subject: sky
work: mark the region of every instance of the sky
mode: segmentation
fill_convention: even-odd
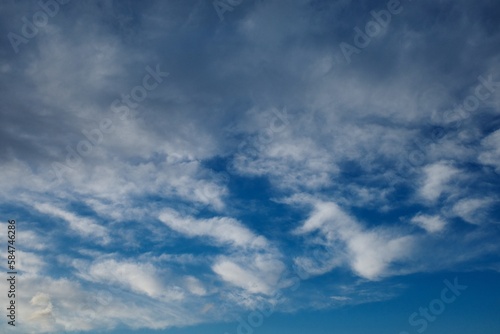
[[[0,279],[1,333],[251,334],[298,333],[325,334],[500,333],[500,285],[500,2],[493,0],[359,0],[159,0],[27,1],[5,0],[0,2]],[[16,220],[16,298],[8,297],[8,220]],[[16,306],[15,326],[9,325],[6,308],[13,299]]]

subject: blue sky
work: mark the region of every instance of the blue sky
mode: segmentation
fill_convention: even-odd
[[[17,220],[18,315],[16,328],[0,323],[1,333],[249,333],[486,333],[499,333],[500,219],[500,4],[496,1],[387,1],[253,0],[143,1],[7,1],[0,3],[0,180],[1,244],[6,245],[7,219]],[[0,268],[7,272],[7,255],[4,251]],[[0,290],[8,291],[7,280],[1,279]],[[1,305],[9,303],[3,291]]]

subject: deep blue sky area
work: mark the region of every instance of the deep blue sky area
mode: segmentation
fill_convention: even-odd
[[[55,0],[25,1],[0,1],[0,250],[0,333],[251,334],[283,333],[340,334],[500,333],[500,43],[500,2],[456,0],[166,0]],[[8,281],[10,269],[17,272],[14,283]]]

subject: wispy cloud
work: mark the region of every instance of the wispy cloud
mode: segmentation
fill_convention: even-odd
[[[102,243],[105,244],[109,242],[109,236],[106,228],[98,224],[92,219],[78,216],[68,211],[59,208],[51,204],[45,203],[35,203],[34,208],[40,212],[63,220],[68,223],[68,228],[83,237],[96,239],[98,243]]]
[[[411,219],[412,223],[422,228],[428,232],[431,233],[437,233],[445,229],[447,222],[440,217],[441,216],[437,216],[423,215],[419,214],[415,216]]]
[[[242,224],[234,219],[226,217],[218,217],[207,219],[198,219],[188,216],[183,216],[172,210],[165,210],[160,214],[159,219],[168,226],[174,230],[190,237],[207,237],[211,239],[216,243],[223,245],[225,244],[236,247],[245,247],[258,249],[267,247],[267,241],[262,237],[256,235]]]
[[[499,93],[500,67],[498,61],[500,35],[495,15],[499,11],[497,2],[403,1],[385,1],[374,7],[373,2],[298,0],[276,1],[207,1],[151,1],[146,3],[108,0],[92,2],[43,1],[58,5],[57,14],[42,22],[42,2],[1,2],[0,29],[4,37],[0,54],[0,207],[6,218],[18,220],[19,267],[22,284],[19,302],[27,332],[101,331],[121,328],[160,329],[231,320],[266,303],[283,312],[337,307],[390,299],[402,292],[414,273],[498,269],[498,175],[500,170]],[[28,21],[38,30],[15,53],[8,35],[30,29]],[[340,44],[348,43],[360,51],[350,55],[350,63],[344,60]],[[390,23],[383,23],[385,10],[390,12]],[[5,291],[7,281],[0,280],[0,290]],[[2,231],[0,243],[8,241]]]
[[[448,185],[450,181],[455,177],[458,172],[458,170],[452,166],[443,162],[439,162],[428,166],[424,167],[424,177],[419,193],[425,200],[431,201],[435,201],[448,189]]]
[[[389,229],[367,229],[341,209],[337,204],[330,202],[317,202],[314,206],[314,210],[308,218],[294,233],[299,234],[308,234],[319,230],[327,246],[332,248],[329,255],[340,257],[357,275],[369,279],[377,279],[387,275],[391,264],[403,260],[411,255],[413,244],[413,238],[409,235],[404,235]]]

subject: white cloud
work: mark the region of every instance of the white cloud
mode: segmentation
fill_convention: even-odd
[[[193,276],[187,276],[184,281],[188,291],[195,295],[200,296],[204,296],[208,294],[207,290],[204,285],[200,280]]]
[[[497,130],[482,140],[481,145],[482,151],[479,155],[479,160],[482,164],[489,165],[495,168],[496,172],[500,174],[500,130]]]
[[[212,268],[222,279],[238,287],[242,288],[251,293],[269,295],[273,293],[285,268],[282,262],[277,259],[275,255],[271,254],[250,254],[247,256],[235,256],[231,257],[223,256],[217,259]]]
[[[452,213],[469,223],[479,225],[485,222],[484,221],[486,216],[485,211],[494,201],[488,198],[467,198],[459,201],[454,205],[452,209]]]
[[[51,302],[50,296],[46,293],[38,292],[30,301],[31,305],[39,307],[40,308],[36,310],[31,314],[30,320],[43,321],[44,318],[52,317],[53,306]]]
[[[207,219],[199,219],[189,216],[183,216],[172,210],[164,210],[160,215],[160,220],[172,229],[189,237],[208,238],[212,242],[220,246],[231,246],[228,253],[217,257],[211,267],[214,272],[224,281],[231,285],[243,289],[251,294],[269,294],[275,288],[284,266],[280,259],[280,253],[269,242],[265,237],[257,235],[250,230],[237,220],[224,217],[218,217]]]
[[[79,303],[84,300],[84,292],[80,290],[80,285],[70,280],[62,279],[57,280],[53,279],[40,277],[36,275],[21,275],[17,277],[22,283],[22,292],[16,298],[17,307],[23,312],[23,331],[26,333],[55,333],[67,329],[73,329],[88,330],[92,328],[91,321],[83,313],[79,318],[75,317],[75,312]],[[4,290],[4,283],[2,279],[0,286]]]
[[[16,251],[17,262],[16,263],[16,268],[20,271],[27,274],[36,274],[42,271],[46,267],[46,263],[43,257],[37,254],[30,252],[22,251],[18,249]]]
[[[437,200],[447,189],[448,183],[457,175],[459,171],[451,165],[444,162],[439,162],[428,166],[424,167],[424,179],[422,184],[419,190],[419,193],[424,199],[432,202]]]
[[[112,259],[96,260],[89,265],[81,262],[74,262],[79,271],[79,276],[90,281],[117,285],[137,293],[143,294],[152,298],[164,300],[182,300],[185,294],[181,288],[174,286],[169,286],[164,282],[156,267],[149,263],[136,263],[132,261],[119,261]]]
[[[65,279],[56,279],[32,275],[22,275],[17,277],[22,283],[22,291],[16,299],[19,310],[22,310],[22,319],[23,333],[51,333],[85,331],[108,329],[123,325],[136,329],[141,328],[162,329],[174,326],[182,326],[199,323],[204,320],[201,315],[196,314],[195,303],[184,305],[178,300],[171,301],[150,299],[146,296],[128,293],[118,289],[112,284],[101,283],[105,290],[99,290],[94,287],[85,287],[75,280]],[[6,281],[1,279],[0,288],[6,292]],[[0,325],[0,330],[7,329],[5,322]]]
[[[235,219],[224,217],[218,217],[207,219],[196,219],[190,216],[182,216],[172,210],[165,210],[160,214],[159,219],[169,227],[178,232],[190,237],[207,237],[219,244],[224,245],[230,245],[236,247],[265,248],[268,244],[266,239],[255,234]]]
[[[42,213],[50,215],[61,219],[69,223],[69,228],[77,233],[81,236],[87,238],[97,238],[98,242],[103,244],[107,244],[110,240],[107,229],[103,226],[99,225],[92,219],[84,217],[80,217],[72,213],[59,208],[51,204],[47,203],[34,203],[34,208]]]
[[[33,231],[27,230],[22,229],[22,230],[17,232],[19,236],[18,238],[23,241],[23,248],[27,248],[39,251],[47,249],[50,244],[50,239],[45,236],[42,236],[38,234]]]
[[[428,232],[431,233],[436,233],[441,231],[445,228],[447,224],[445,220],[443,220],[440,216],[436,216],[417,214],[419,215],[414,216],[411,220],[412,223],[422,228]]]
[[[376,279],[390,274],[390,267],[394,262],[401,261],[408,257],[413,247],[412,237],[401,235],[396,232],[381,228],[365,229],[353,218],[347,214],[337,205],[331,202],[317,202],[314,206],[314,210],[303,224],[294,231],[298,234],[309,234],[315,231],[320,231],[325,239],[325,243],[331,247],[330,254],[340,262],[346,262],[357,275],[369,279]]]
[[[319,189],[331,185],[331,177],[339,171],[330,153],[309,138],[298,135],[290,130],[273,134],[269,139],[263,142],[259,140],[259,136],[250,138],[248,144],[251,148],[240,150],[234,160],[234,166],[238,173],[249,175],[267,175],[274,185],[280,188],[293,189],[304,187],[308,189]],[[259,133],[270,129],[263,127],[264,130],[260,130]]]
[[[214,272],[218,274],[224,280],[230,283],[249,291],[253,293],[264,293],[268,292],[268,286],[257,277],[253,272],[253,271],[242,267],[235,263],[224,259],[220,259],[213,267]]]
[[[50,182],[48,182],[42,178],[38,174],[33,171],[27,163],[17,159],[13,159],[1,163],[2,172],[0,175],[0,195],[6,203],[10,199],[10,195],[13,191],[20,192],[20,189],[31,190],[36,190],[42,193],[46,193],[51,191]],[[21,192],[22,196],[25,192]]]
[[[352,299],[350,297],[340,296],[330,296],[330,298],[336,301],[342,302],[346,302]]]
[[[179,33],[206,29],[206,6],[174,5],[160,1],[134,8],[107,0],[100,4],[74,3],[76,9],[58,17],[58,25],[50,23],[17,56],[0,60],[3,108],[0,112],[0,202],[12,213],[21,203],[38,229],[19,228],[20,268],[25,268],[22,307],[26,312],[27,333],[52,332],[59,330],[104,330],[119,326],[157,328],[191,325],[200,321],[199,309],[212,322],[214,313],[221,314],[221,299],[232,306],[251,307],[260,298],[269,299],[288,263],[293,262],[311,275],[321,275],[341,266],[349,267],[359,281],[374,280],[397,273],[443,268],[498,252],[495,235],[484,230],[487,209],[494,203],[482,198],[482,181],[471,186],[474,178],[491,169],[457,170],[465,162],[479,162],[500,171],[500,130],[482,138],[491,113],[498,113],[498,94],[494,94],[455,131],[446,126],[443,139],[433,138],[434,125],[448,126],[439,112],[455,104],[456,92],[473,92],[468,74],[486,69],[496,75],[496,57],[469,57],[479,48],[455,48],[451,42],[440,50],[443,56],[435,58],[436,36],[408,27],[383,36],[389,47],[370,49],[374,57],[352,55],[357,66],[342,66],[332,26],[355,26],[333,19],[344,10],[348,0],[325,5],[301,0],[284,7],[278,2],[264,2],[242,9],[233,32],[226,34],[221,25],[213,25],[214,33],[204,34],[223,42],[238,37],[239,43],[222,43],[223,49],[211,47],[209,40],[191,45],[188,59],[181,48],[173,53],[164,47],[148,49],[148,43],[133,43],[138,36],[161,36],[164,45],[179,45]],[[289,238],[282,236],[294,214],[295,206],[270,219],[284,225],[272,226],[261,221],[252,228],[230,215],[241,208],[244,217],[275,212],[267,195],[279,197],[308,191],[313,210],[296,230],[307,249],[288,247]],[[429,232],[408,236],[404,230],[416,230],[397,220],[397,213],[413,214],[414,206],[398,195],[397,190],[415,186],[414,167],[394,177],[394,165],[405,164],[414,144],[423,151],[427,163],[416,192],[433,213],[439,208],[430,207],[450,195],[437,217],[424,211],[410,221]],[[120,121],[108,106],[141,82],[146,64],[154,67],[157,59],[168,59],[159,67],[174,74],[137,106],[137,120]],[[74,168],[66,170],[62,184],[51,185],[51,162],[65,162],[67,145],[75,148],[85,137],[81,130],[92,130],[105,117],[112,118],[115,128]],[[319,306],[323,295],[338,303],[363,299],[363,288],[357,285],[349,295],[312,284],[314,303],[300,303],[289,293],[285,307]],[[170,243],[173,232],[218,247],[207,254],[176,254]],[[271,183],[254,203],[264,203],[264,207],[242,204],[240,176]],[[10,30],[19,30],[18,13],[40,10],[23,2],[3,7],[0,18]],[[56,257],[51,245],[65,245],[67,229],[81,236],[82,247]],[[457,216],[476,225],[474,234],[461,234],[450,228],[444,236],[447,220]],[[479,22],[474,29],[456,29],[456,36],[493,45]],[[161,211],[163,203],[172,203],[191,212],[218,212],[210,218],[199,218],[170,210]],[[92,308],[96,286],[112,292],[114,302]],[[273,110],[285,102],[291,110],[281,130]],[[228,188],[224,179],[210,168],[238,173]],[[454,183],[454,177],[471,181],[464,189],[481,193],[464,195]],[[376,211],[377,221],[361,222],[352,214]],[[65,201],[94,211],[89,217],[67,208]],[[49,265],[67,281],[40,277]],[[127,260],[117,258],[115,246],[129,249]],[[230,121],[237,125],[234,134],[221,131]],[[429,247],[413,255],[415,240]],[[432,89],[431,82],[443,82],[441,90]],[[431,46],[424,52],[414,52],[416,47]],[[142,17],[140,26],[134,23],[133,17]],[[410,15],[423,16],[417,7]],[[110,18],[119,23],[110,30]],[[24,87],[31,87],[27,100]],[[74,260],[75,255],[89,260]]]

